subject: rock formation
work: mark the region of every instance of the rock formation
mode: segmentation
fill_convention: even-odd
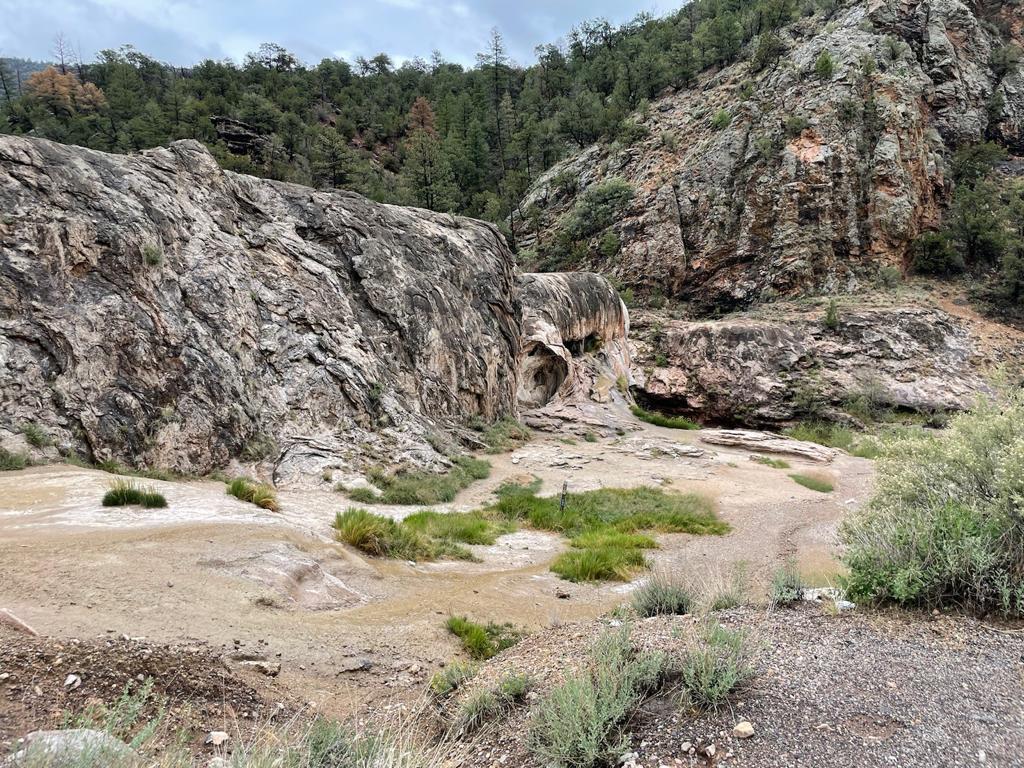
[[[759,69],[751,61],[740,61],[707,76],[696,87],[659,99],[636,118],[647,134],[637,142],[594,145],[545,173],[521,207],[527,213],[520,242],[544,263],[609,273],[648,296],[660,294],[689,301],[697,312],[719,312],[794,294],[850,292],[873,280],[883,266],[903,267],[915,237],[937,224],[950,188],[944,161],[951,147],[995,135],[1012,147],[1020,147],[1024,117],[1024,77],[1019,70],[1003,75],[989,64],[994,50],[1006,42],[976,5],[954,0],[869,0],[796,22],[779,35],[785,52]],[[611,226],[622,249],[598,247],[608,232],[599,232],[569,253],[559,251],[559,228],[588,189],[613,177],[628,181],[636,193]],[[1019,10],[1003,8],[1006,34],[1020,42]],[[815,64],[824,52],[834,61],[834,71],[819,73]]]
[[[930,306],[859,306],[839,308],[836,327],[827,327],[824,308],[776,306],[766,311],[737,315],[722,320],[694,322],[667,318],[654,313],[641,313],[637,320],[634,390],[638,399],[652,407],[696,417],[710,423],[768,427],[804,419],[823,418],[848,419],[847,412],[886,408],[926,413],[961,410],[972,406],[978,395],[992,391],[985,372],[993,374],[1002,363],[1019,366],[1024,357],[1024,334],[1007,332],[1007,337],[985,349],[980,333],[967,321]]]
[[[442,465],[445,460],[430,447],[432,432],[477,416],[488,421],[515,414],[521,323],[511,256],[500,234],[487,224],[424,211],[375,204],[353,193],[326,192],[223,172],[202,145],[188,140],[133,156],[116,156],[38,140],[1,136],[0,155],[0,439],[33,424],[64,449],[88,456],[191,472],[207,472],[236,458],[267,461],[275,480],[287,482],[331,468],[356,469],[367,461]]]

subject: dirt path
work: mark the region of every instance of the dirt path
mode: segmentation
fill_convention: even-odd
[[[0,603],[47,636],[83,638],[124,634],[166,644],[194,639],[227,649],[247,648],[283,665],[277,683],[297,698],[339,716],[397,690],[419,690],[428,674],[458,651],[441,626],[447,613],[465,613],[479,620],[510,621],[531,629],[592,618],[622,602],[629,584],[575,585],[560,581],[546,568],[565,543],[552,534],[524,530],[476,550],[484,562],[419,564],[369,560],[332,540],[330,524],[336,512],[349,506],[343,496],[327,492],[282,492],[280,514],[269,513],[226,496],[220,482],[152,483],[169,499],[167,510],[104,509],[98,502],[111,477],[102,472],[66,466],[50,466],[0,474]],[[751,462],[749,453],[701,446],[698,434],[645,426],[619,439],[573,444],[543,436],[513,454],[492,457],[493,473],[441,508],[470,509],[491,500],[494,489],[510,478],[535,475],[543,481],[542,493],[557,493],[566,480],[571,490],[661,484],[673,490],[702,492],[714,497],[733,531],[724,537],[664,536],[652,557],[657,565],[701,577],[728,573],[734,563],[745,562],[755,580],[767,576],[784,557],[797,557],[808,574],[821,579],[833,571],[834,530],[846,511],[864,499],[872,472],[870,462],[844,456],[822,471],[836,482],[836,492],[822,495],[798,486],[782,471]],[[703,457],[684,456],[679,445],[703,447]],[[409,507],[383,510],[400,518]],[[810,467],[794,459],[792,472]]]

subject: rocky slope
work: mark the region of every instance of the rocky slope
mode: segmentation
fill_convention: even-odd
[[[799,21],[781,32],[782,55],[760,68],[744,60],[704,77],[698,86],[660,99],[637,118],[648,134],[632,145],[594,145],[550,170],[523,203],[529,230],[523,242],[540,264],[591,268],[613,275],[647,295],[662,294],[691,302],[697,311],[717,312],[789,295],[853,291],[873,280],[882,267],[903,267],[915,237],[937,224],[951,187],[945,161],[952,146],[994,136],[1011,148],[1024,152],[1024,76],[1019,69],[1004,75],[989,62],[999,47],[1022,36],[1020,6],[941,0],[859,0]],[[636,193],[610,226],[622,248],[612,239],[601,248],[602,231],[568,252],[558,237],[566,219],[589,190],[614,177],[630,183]],[[822,74],[815,66],[824,51],[833,59],[833,71]]]
[[[486,224],[423,211],[378,205],[352,193],[325,192],[223,172],[200,143],[185,141],[135,156],[115,156],[42,141],[3,136],[0,143],[0,439],[12,446],[25,425],[33,424],[60,447],[84,456],[203,473],[239,457],[250,462],[265,459],[276,481],[290,481],[331,468],[357,469],[366,461],[444,463],[429,445],[433,432],[476,416],[488,421],[515,414],[521,320],[511,256],[498,232]]]

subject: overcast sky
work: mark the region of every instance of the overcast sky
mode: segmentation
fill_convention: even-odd
[[[189,64],[207,58],[239,60],[263,42],[277,42],[312,64],[325,57],[355,58],[385,52],[398,62],[417,56],[428,58],[433,50],[439,50],[450,60],[471,64],[477,51],[482,49],[492,26],[500,29],[515,60],[529,64],[535,45],[559,40],[576,22],[599,15],[620,23],[643,11],[661,14],[681,5],[683,0],[393,0],[292,0],[257,0],[226,2],[219,0],[0,0],[0,55],[50,60],[55,35],[61,31],[88,62],[98,51],[130,43],[155,58],[176,64]]]

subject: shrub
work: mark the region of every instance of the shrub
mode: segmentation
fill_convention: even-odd
[[[687,588],[681,584],[663,575],[656,574],[635,591],[632,600],[632,605],[638,616],[645,618],[660,615],[683,615],[689,613],[694,603],[693,597]]]
[[[607,228],[613,223],[620,212],[635,196],[635,191],[629,183],[620,178],[611,178],[587,188],[572,211],[565,217],[561,225],[561,230],[572,242],[585,239]]]
[[[252,462],[258,462],[269,458],[277,454],[279,449],[275,441],[270,436],[263,434],[257,434],[244,445],[241,452],[241,456],[244,460]]]
[[[751,459],[756,462],[772,468],[781,469],[786,469],[790,468],[790,464],[786,461],[781,459],[777,459],[765,456],[756,456]]]
[[[809,122],[807,118],[802,116],[792,116],[786,119],[784,126],[784,131],[787,137],[791,139],[796,138],[802,134],[809,126]]]
[[[801,600],[804,588],[802,577],[794,561],[788,560],[786,564],[773,573],[771,585],[771,598],[774,605],[791,605]]]
[[[596,443],[599,439],[597,435],[592,431],[586,431],[583,436],[584,441],[588,443]]]
[[[815,75],[821,80],[830,80],[833,76],[835,69],[835,64],[830,52],[824,49],[815,62]]]
[[[33,423],[24,424],[21,431],[27,442],[32,446],[36,448],[43,448],[51,444],[52,440],[42,428]]]
[[[274,512],[279,511],[279,507],[276,494],[273,488],[265,484],[261,484],[244,477],[237,477],[229,482],[226,492],[242,501],[251,503],[261,508]]]
[[[533,679],[528,676],[509,673],[503,676],[495,687],[478,692],[468,697],[459,708],[456,718],[456,727],[463,732],[470,733],[478,729],[486,723],[507,713],[524,700],[526,695],[534,685]]]
[[[167,506],[166,498],[151,488],[144,488],[131,481],[118,480],[112,483],[102,500],[102,505],[106,507],[137,505],[147,508],[162,508]]]
[[[903,279],[903,273],[898,267],[891,265],[883,265],[879,270],[877,278],[877,282],[880,287],[891,290],[896,289],[901,283]]]
[[[514,645],[521,639],[521,634],[510,624],[502,624],[490,623],[483,625],[471,621],[463,616],[450,616],[445,624],[448,631],[460,639],[466,652],[473,658],[479,660],[485,660]]]
[[[914,244],[911,268],[917,274],[936,276],[947,276],[965,271],[965,263],[963,257],[954,247],[947,234],[936,232],[927,232],[918,237]]]
[[[632,405],[631,412],[640,420],[657,426],[675,429],[690,430],[697,430],[701,427],[694,422],[681,416],[669,416],[659,413],[646,410],[637,405]]]
[[[483,429],[481,438],[485,445],[487,453],[493,454],[510,452],[529,442],[532,436],[531,430],[512,418],[505,418],[488,427]],[[484,473],[478,480],[488,476]]]
[[[826,493],[831,493],[834,489],[833,484],[828,480],[824,478],[812,475],[798,474],[791,474],[790,476],[795,482],[804,487],[817,492]]]
[[[29,461],[27,455],[20,452],[16,453],[0,447],[0,471],[10,471],[23,469],[28,465]]]
[[[603,257],[610,259],[617,255],[621,248],[621,241],[618,235],[613,231],[609,230],[602,237],[599,245],[599,249]]]
[[[732,116],[730,112],[724,109],[722,109],[715,114],[712,120],[711,126],[713,130],[720,131],[728,127],[732,121]]]
[[[338,489],[343,491],[347,494],[348,498],[357,503],[366,504],[375,504],[378,500],[378,494],[374,492],[371,488],[364,486],[348,489],[341,485]]]
[[[467,681],[474,677],[477,670],[473,664],[456,661],[450,663],[433,675],[429,684],[429,688],[436,696],[447,696],[456,690]]]
[[[622,728],[648,696],[657,691],[666,676],[667,662],[664,654],[637,651],[631,642],[628,626],[617,631],[606,633],[599,637],[590,651],[588,664],[582,671],[568,675],[562,684],[551,690],[535,709],[529,724],[528,741],[529,749],[539,764],[564,768],[595,768],[602,765],[615,765],[627,746]]]
[[[1021,510],[1024,503],[1024,396],[1017,392],[1003,405],[983,403],[972,412],[953,417],[947,430],[941,436],[914,430],[892,440],[879,464],[875,492],[869,503],[849,517],[839,530],[846,552],[843,559],[849,570],[847,590],[854,597],[929,607],[944,605],[1024,616],[1024,527],[1021,523]]]
[[[840,324],[837,301],[833,298],[831,298],[828,303],[824,320],[825,327],[834,331],[838,329]]]
[[[686,703],[701,709],[714,709],[724,702],[733,691],[753,675],[750,642],[747,635],[741,631],[730,630],[717,623],[711,623],[706,626],[697,645],[686,653],[681,664],[680,679]]]
[[[143,245],[142,252],[143,258],[146,265],[155,267],[162,263],[163,256],[161,250],[157,245],[150,243]]]

